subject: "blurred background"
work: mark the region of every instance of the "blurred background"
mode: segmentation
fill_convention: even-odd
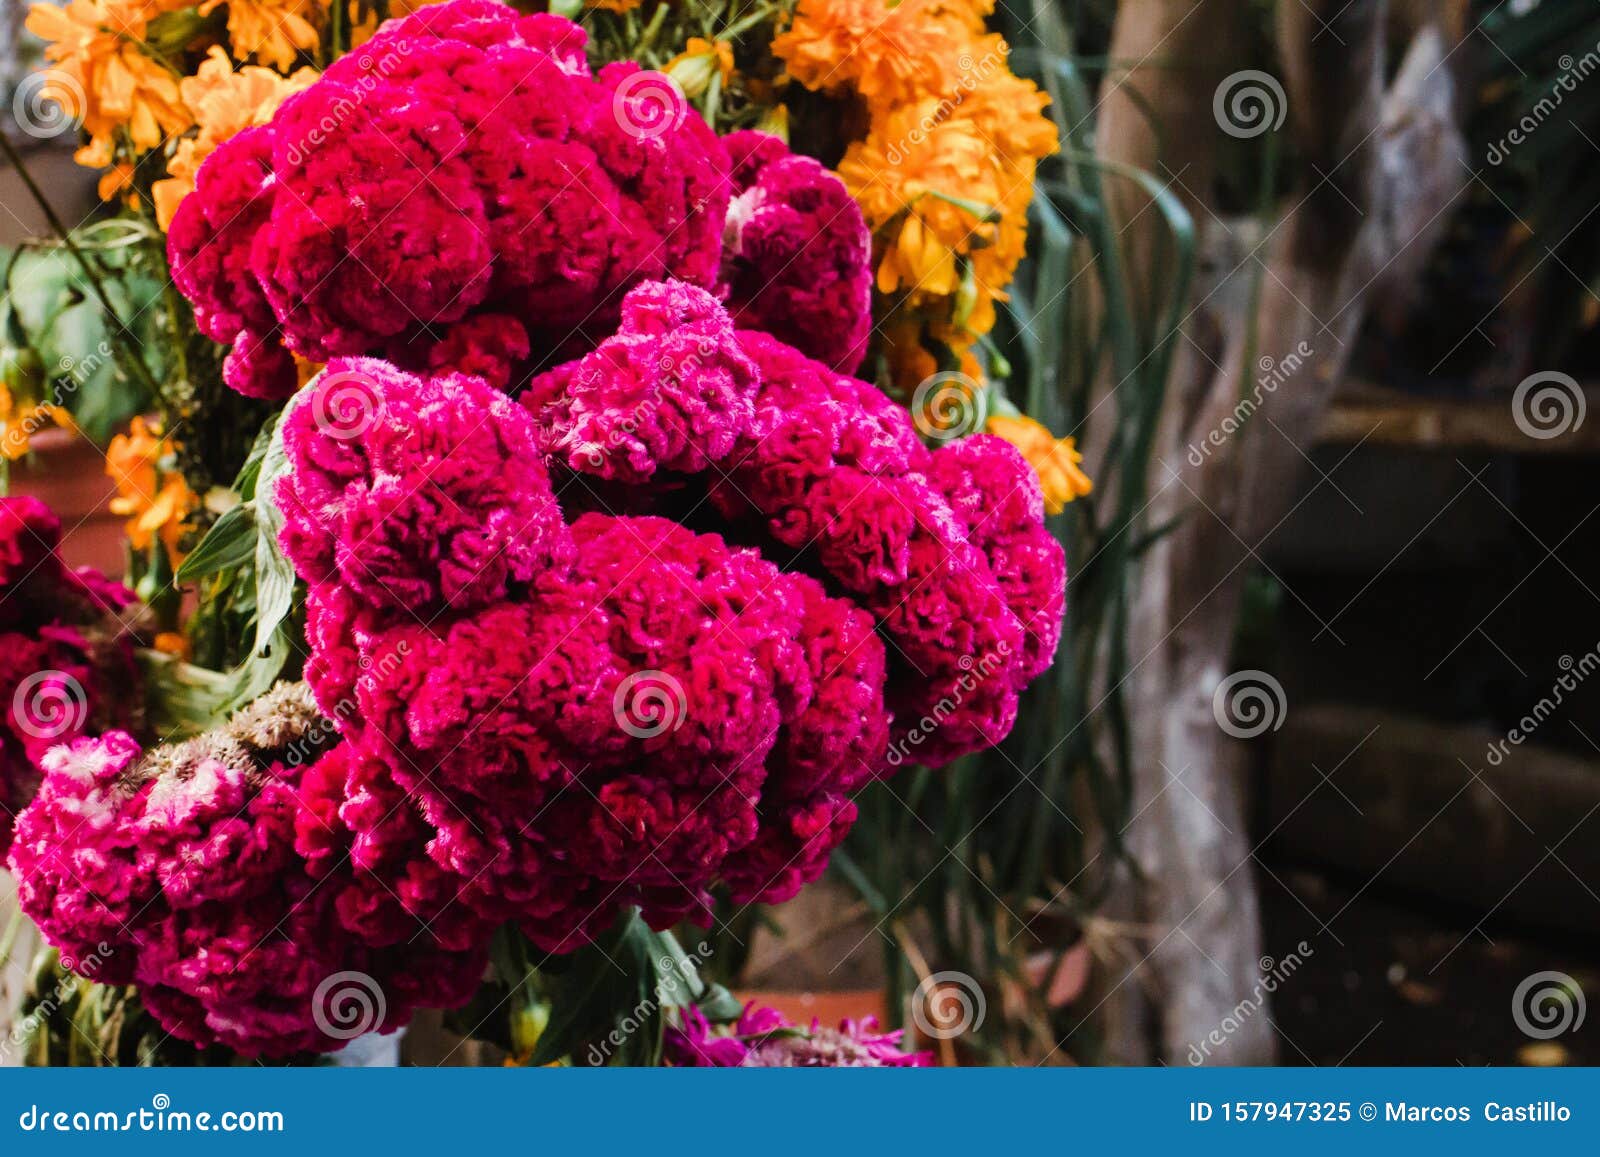
[[[1054,520],[1070,554],[1069,623],[1056,671],[1030,690],[1017,730],[1003,747],[935,773],[914,768],[866,793],[862,821],[827,881],[780,909],[734,912],[711,933],[718,977],[802,1015],[877,1014],[906,1022],[949,1063],[1571,1064],[1600,1062],[1600,1027],[1586,1022],[1585,993],[1600,993],[1600,413],[1600,212],[1600,2],[1378,2],[1374,0],[999,0],[992,21],[1012,45],[1012,67],[1049,90],[1063,148],[1041,171],[1026,261],[998,330],[1012,397],[1081,447],[1096,489]],[[62,514],[71,559],[119,571],[122,527],[100,449],[138,410],[104,354],[99,310],[64,260],[53,293],[7,303],[3,321],[43,355],[38,366],[1,366],[66,382],[81,434],[48,431],[10,468],[12,489],[46,496]],[[72,140],[7,127],[37,183],[68,227],[96,213],[95,175],[71,163]],[[32,99],[19,0],[0,0],[0,108],[13,115]],[[0,256],[52,227],[9,168],[0,172]]]

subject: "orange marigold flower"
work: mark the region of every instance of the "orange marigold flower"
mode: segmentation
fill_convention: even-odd
[[[286,78],[267,68],[249,65],[235,70],[227,53],[213,45],[195,75],[180,82],[182,98],[194,114],[199,132],[180,141],[168,165],[168,178],[155,182],[152,188],[159,226],[165,231],[180,202],[194,189],[195,177],[201,164],[223,141],[248,127],[267,123],[286,97],[310,85],[319,75],[316,70],[305,66]]]
[[[142,416],[131,420],[129,432],[114,437],[108,450],[106,472],[115,484],[117,495],[110,502],[111,512],[129,517],[125,530],[134,549],[146,549],[157,536],[176,561],[176,544],[185,517],[195,504],[195,498],[180,474],[173,472],[164,477],[160,462],[172,452],[170,440],[153,431]]]
[[[996,230],[986,215],[1011,190],[1002,183],[1004,175],[989,143],[966,117],[937,118],[938,102],[929,98],[889,111],[865,140],[852,143],[838,169],[879,242],[878,288],[882,293],[907,292],[917,299],[954,295],[961,281],[957,258],[994,243]]]
[[[110,201],[122,193],[132,193],[135,167],[131,162],[119,162],[102,173],[97,183],[97,193],[102,201]]]
[[[935,321],[946,320],[959,341],[986,334],[1026,247],[1027,216],[1038,160],[1057,149],[1056,125],[1043,113],[1049,98],[1032,83],[1010,73],[1004,38],[982,31],[988,4],[947,0],[905,0],[890,10],[883,0],[802,0],[793,25],[779,40],[791,74],[810,87],[855,87],[871,113],[868,135],[849,146],[838,170],[860,205],[875,237],[878,291],[903,297],[909,307]],[[919,12],[925,19],[901,35],[901,21]],[[892,37],[894,51],[882,52],[884,36]]]
[[[1046,512],[1060,514],[1067,503],[1092,491],[1094,483],[1081,468],[1082,456],[1071,437],[1057,439],[1046,426],[1027,416],[990,415],[985,425],[986,431],[1005,439],[1020,450],[1038,474],[1044,494]]]
[[[226,6],[228,34],[234,55],[240,58],[251,57],[286,73],[294,63],[298,53],[311,51],[319,45],[319,35],[313,20],[317,10],[312,0],[205,0],[198,9],[202,16],[209,15],[219,7]]]
[[[182,132],[193,122],[181,98],[176,74],[147,54],[144,43],[149,20],[175,6],[175,0],[74,0],[64,8],[41,2],[30,8],[25,27],[47,43],[43,54],[52,65],[44,71],[42,98],[56,102],[67,114],[81,123],[91,142],[77,153],[78,163],[102,168],[112,162],[115,131],[125,128],[135,148],[146,152],[159,146],[167,136]]]
[[[772,42],[773,55],[785,61],[789,74],[808,88],[830,90],[853,87],[875,111],[953,90],[962,66],[972,64],[965,50],[993,3],[954,0],[801,0],[789,27]]]
[[[616,13],[626,13],[641,6],[642,0],[585,0],[585,7],[599,9]]]
[[[187,659],[190,654],[190,646],[187,638],[181,632],[165,631],[157,634],[152,641],[152,647],[157,651],[182,659]]]

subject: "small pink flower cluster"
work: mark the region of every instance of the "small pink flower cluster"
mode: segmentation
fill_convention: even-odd
[[[176,1037],[204,1046],[220,1043],[247,1057],[337,1049],[354,1034],[344,999],[364,998],[360,1029],[391,1030],[406,1022],[416,1007],[451,1007],[467,1001],[483,977],[485,940],[455,946],[443,926],[431,936],[401,910],[399,897],[365,879],[347,856],[330,865],[328,852],[342,840],[336,820],[306,805],[322,763],[308,770],[296,760],[333,736],[303,685],[281,686],[216,731],[145,755],[132,737],[119,730],[56,747],[44,757],[45,779],[33,804],[19,818],[11,860],[22,905],[68,962],[94,961],[92,976],[100,983],[137,984],[146,1007]],[[388,825],[402,839],[406,820],[402,808]],[[365,988],[358,993],[338,986],[358,974]],[[392,884],[403,897],[408,881],[397,877]]]
[[[57,554],[62,527],[56,515],[37,498],[0,496],[0,706],[4,712],[0,727],[0,861],[12,840],[12,817],[25,807],[37,786],[40,761],[51,746],[109,726],[128,724],[138,699],[138,676],[133,657],[134,637],[116,617],[133,601],[133,593],[90,568],[70,569]]]
[[[737,1021],[725,1029],[714,1028],[700,1011],[692,1006],[680,1010],[681,1026],[669,1026],[665,1037],[665,1060],[671,1067],[929,1067],[933,1056],[926,1052],[905,1052],[901,1045],[903,1031],[880,1032],[875,1018],[842,1021],[837,1028],[825,1027],[814,1019],[808,1030],[789,1021],[779,1011],[752,1003],[746,1006]]]
[[[285,420],[284,548],[309,587],[310,681],[323,707],[345,727],[344,798],[412,799],[425,831],[395,844],[427,859],[388,861],[391,875],[421,880],[411,914],[429,921],[440,899],[491,924],[513,919],[536,945],[561,952],[579,945],[633,904],[657,927],[705,914],[719,883],[737,901],[786,899],[819,874],[856,816],[850,793],[905,759],[936,763],[1000,740],[1012,724],[1019,690],[1048,664],[1060,633],[1064,579],[1060,547],[1044,528],[1037,479],[1012,446],[988,437],[930,453],[902,410],[869,385],[843,376],[760,333],[739,330],[709,292],[680,282],[645,283],[624,298],[619,331],[586,356],[535,378],[517,404],[478,379],[451,373],[423,379],[376,360],[337,360]],[[384,808],[331,804],[359,841]],[[339,391],[365,390],[354,427],[333,420]]]

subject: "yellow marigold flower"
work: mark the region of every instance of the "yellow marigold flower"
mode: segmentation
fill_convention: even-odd
[[[167,136],[183,132],[192,122],[180,94],[176,75],[143,50],[149,20],[174,6],[175,0],[74,0],[64,8],[41,2],[30,8],[25,27],[47,43],[43,54],[52,65],[44,71],[43,97],[55,102],[82,125],[91,142],[77,153],[79,163],[100,168],[112,162],[115,131],[125,128],[135,148],[146,152],[159,146]]]
[[[229,56],[219,46],[213,46],[193,77],[184,78],[180,86],[183,99],[194,115],[199,128],[197,135],[181,140],[168,164],[168,178],[155,182],[152,188],[159,226],[165,231],[180,202],[194,189],[195,176],[203,162],[222,142],[246,128],[267,123],[286,97],[310,85],[319,75],[316,70],[305,66],[286,78],[271,69],[247,65],[235,71]]]
[[[33,435],[53,424],[61,425],[70,430],[77,429],[67,412],[59,407],[42,402],[17,409],[11,390],[0,382],[0,455],[9,461],[19,460],[29,452]]]
[[[985,334],[994,324],[994,302],[1001,299],[1025,250],[1028,211],[1038,159],[1056,148],[1056,127],[1041,111],[1048,99],[1031,84],[1007,74],[992,86],[981,86],[952,98],[927,98],[885,111],[875,120],[868,137],[849,146],[838,172],[860,205],[877,242],[877,287],[884,294],[905,293],[920,308],[936,298],[951,297],[951,318],[971,337]]]
[[[204,0],[198,11],[204,17],[225,4],[227,11],[227,28],[234,56],[251,57],[284,73],[292,66],[298,53],[315,49],[319,42],[318,30],[311,20],[317,9],[311,0]]]
[[[1094,483],[1081,468],[1082,454],[1077,451],[1074,438],[1056,438],[1047,427],[1027,416],[991,415],[985,425],[987,432],[999,436],[1018,448],[1038,474],[1043,491],[1046,511],[1050,514],[1060,514],[1067,503],[1092,491]]]
[[[687,42],[686,49],[668,62],[663,71],[677,82],[687,97],[696,99],[709,88],[713,76],[719,75],[725,84],[734,71],[733,47],[730,42],[709,40],[699,37],[690,37]]]
[[[180,474],[174,472],[163,480],[159,462],[172,451],[170,441],[153,431],[142,417],[134,417],[127,434],[118,434],[108,447],[106,473],[112,479],[118,493],[110,502],[111,512],[129,517],[125,530],[134,549],[147,549],[157,536],[176,561],[176,544],[184,518],[195,504],[195,498]]]
[[[1006,192],[990,145],[966,118],[936,118],[937,101],[927,98],[890,111],[865,140],[852,143],[837,169],[879,241],[878,289],[884,293],[907,292],[922,298],[955,294],[960,282],[956,258],[993,242],[995,229],[983,216]]]

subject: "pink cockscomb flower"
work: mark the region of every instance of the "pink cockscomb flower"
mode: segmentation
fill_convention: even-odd
[[[725,225],[723,273],[730,310],[739,326],[769,332],[842,373],[852,373],[864,357],[871,326],[871,238],[860,209],[840,179],[812,158],[791,154],[779,139],[754,131],[740,131],[727,137],[735,190]]]
[[[233,347],[224,371],[229,385],[252,396],[287,397],[297,385],[290,351],[312,361],[381,353],[421,369],[454,368],[508,383],[532,351],[561,349],[574,335],[610,333],[622,291],[639,280],[670,275],[705,287],[716,283],[729,185],[723,144],[697,114],[678,106],[663,117],[651,101],[670,95],[669,86],[640,83],[638,65],[612,63],[593,76],[584,57],[585,32],[564,17],[522,14],[489,0],[454,0],[388,23],[358,51],[342,56],[312,85],[285,102],[271,122],[234,137],[209,156],[170,226],[169,255],[175,282],[192,303],[202,332]]]
[[[69,569],[58,553],[62,526],[54,513],[35,497],[0,497],[0,706],[0,860],[10,843],[13,818],[27,804],[39,782],[42,759],[51,747],[110,727],[130,725],[138,715],[139,677],[134,657],[135,621],[123,622],[134,594],[90,568]]]
[[[412,834],[379,840],[418,882],[413,915],[426,911],[429,890],[455,879],[459,907],[487,923],[514,921],[537,946],[559,952],[581,945],[629,905],[658,927],[705,914],[718,887],[738,902],[782,902],[819,875],[856,818],[855,790],[903,762],[941,763],[1004,738],[1016,714],[1018,694],[1053,649],[1061,612],[1059,546],[1044,531],[1036,484],[1004,443],[930,453],[902,409],[876,391],[757,331],[735,331],[724,307],[694,285],[643,283],[623,300],[620,330],[590,354],[534,379],[518,403],[459,373],[425,378],[372,361],[335,362],[287,417],[285,444],[291,469],[280,485],[286,551],[309,586],[309,677],[323,704],[335,704],[351,754],[339,793],[402,802]],[[362,374],[366,412],[357,423],[322,422],[349,374]],[[609,512],[609,498],[642,490],[655,513]],[[379,809],[341,810],[357,847]]]
[[[415,1007],[454,1007],[468,1000],[482,977],[488,928],[447,939],[393,898],[386,919],[350,899],[368,881],[349,846],[341,812],[362,806],[356,796],[336,808],[316,808],[319,786],[341,778],[309,764],[337,738],[331,722],[319,716],[304,685],[285,685],[260,698],[225,725],[186,743],[145,752],[122,731],[57,747],[45,757],[46,777],[36,799],[19,818],[11,860],[22,908],[69,961],[94,960],[94,980],[137,984],[146,1007],[173,1035],[202,1047],[219,1043],[247,1058],[331,1051],[363,1031],[388,1031],[406,1023]]]

